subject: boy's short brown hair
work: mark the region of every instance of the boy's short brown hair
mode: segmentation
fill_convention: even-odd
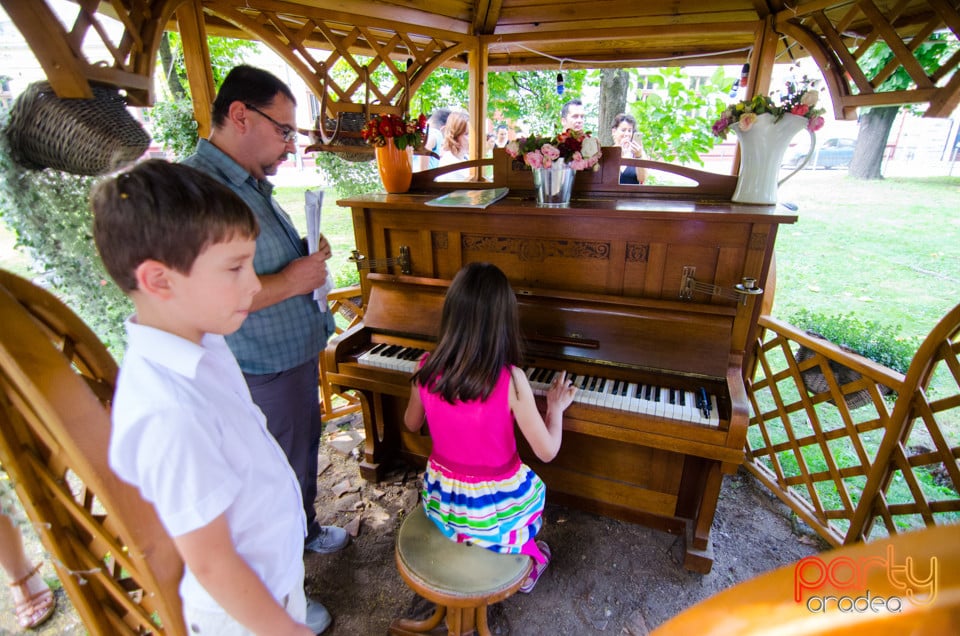
[[[137,289],[136,270],[145,260],[155,260],[188,275],[196,259],[207,246],[237,238],[255,239],[259,233],[259,226],[253,213],[242,199],[228,188],[211,177],[191,167],[162,160],[147,160],[115,176],[98,183],[92,192],[93,226],[94,240],[107,271],[121,289],[128,293]]]

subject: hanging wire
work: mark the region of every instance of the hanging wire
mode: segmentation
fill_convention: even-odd
[[[630,64],[637,63],[670,61],[674,60],[711,57],[747,51],[751,50],[753,46],[748,46],[709,53],[703,53],[683,55],[672,55],[668,57],[658,58],[648,58],[619,60],[619,62]],[[568,62],[584,65],[609,64],[609,60],[602,61],[581,59],[576,58],[558,57],[526,46],[518,43],[512,43],[512,45],[529,52],[561,63]]]

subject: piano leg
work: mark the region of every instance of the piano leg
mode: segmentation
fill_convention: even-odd
[[[712,544],[709,537],[710,532],[715,513],[722,481],[721,467],[719,462],[710,462],[702,493],[702,497],[696,517],[688,525],[684,563],[684,568],[704,574],[709,573],[712,567],[714,557]]]
[[[395,455],[398,445],[398,432],[395,426],[385,426],[384,422],[388,416],[386,412],[390,408],[385,408],[384,399],[385,395],[379,392],[355,389],[354,393],[359,397],[365,429],[364,456],[359,466],[361,476],[369,481],[378,482],[383,478],[388,459]]]

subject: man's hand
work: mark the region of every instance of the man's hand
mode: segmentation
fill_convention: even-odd
[[[331,247],[326,238],[321,235],[319,239],[317,251],[310,255],[293,260],[282,270],[276,274],[259,276],[262,288],[255,298],[251,307],[251,311],[256,311],[283,301],[292,297],[310,293],[319,288],[326,282],[328,275],[328,270],[326,262],[331,256],[332,252]]]
[[[290,262],[281,272],[291,296],[309,293],[316,289],[325,283],[328,273],[326,262],[330,257],[329,245],[324,240],[323,244],[328,248]]]

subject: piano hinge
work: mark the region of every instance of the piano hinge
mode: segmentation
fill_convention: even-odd
[[[348,259],[356,264],[358,270],[379,268],[381,267],[400,266],[402,275],[412,275],[410,252],[409,246],[400,246],[399,251],[399,256],[390,258],[380,259],[369,259],[358,250],[354,249],[350,258]]]
[[[735,300],[745,304],[748,296],[763,294],[763,289],[757,286],[757,279],[750,277],[743,277],[741,283],[736,284],[733,288],[725,288],[708,283],[698,282],[694,277],[696,268],[692,266],[684,266],[682,270],[680,291],[679,298],[687,300],[692,299],[694,292],[699,292]]]

